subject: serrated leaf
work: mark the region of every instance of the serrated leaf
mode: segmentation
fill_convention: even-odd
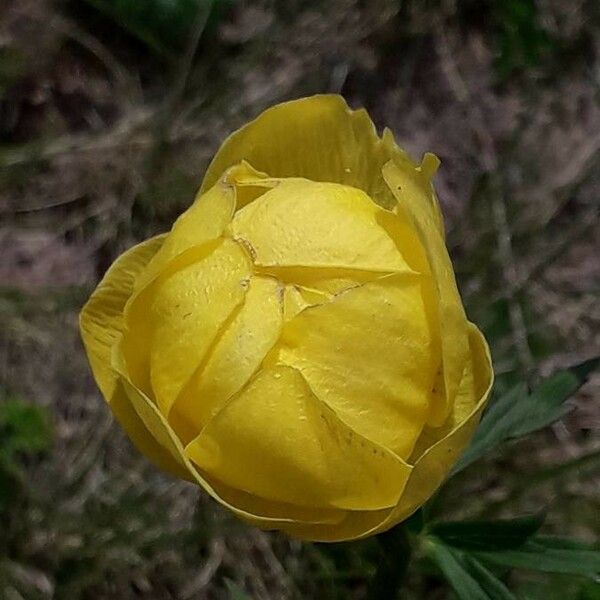
[[[594,358],[554,374],[544,381],[528,396],[525,384],[519,383],[497,400],[485,414],[468,449],[455,466],[452,472],[453,475],[461,471],[484,454],[506,441],[520,437],[542,428],[562,417],[568,409],[564,403],[586,380],[589,374],[595,370],[600,363],[600,358]]]
[[[509,519],[468,521],[459,521],[435,523],[429,527],[430,533],[441,539],[447,544],[454,547],[469,550],[491,550],[512,549],[520,547],[533,535],[537,532],[544,522],[544,514]]]
[[[600,576],[600,551],[591,549],[582,549],[579,543],[560,538],[539,536],[528,542],[520,549],[491,552],[476,552],[475,556],[485,562],[502,566],[551,573],[560,573],[588,577],[593,579]]]
[[[252,598],[234,582],[230,579],[226,578],[225,583],[229,593],[230,600],[252,600]]]
[[[433,538],[428,538],[427,550],[428,556],[435,562],[444,576],[455,592],[459,600],[489,600],[489,596],[482,588],[475,578],[466,570],[461,561],[459,552],[445,545],[440,541]]]

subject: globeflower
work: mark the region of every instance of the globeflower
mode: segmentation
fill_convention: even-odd
[[[341,97],[325,94],[276,105],[233,134],[222,145],[207,170],[196,200],[177,220],[170,231],[134,246],[115,261],[81,312],[81,333],[94,376],[111,410],[136,447],[162,470],[196,483],[243,520],[265,529],[278,529],[303,540],[338,541],[363,537],[384,531],[411,515],[435,492],[469,442],[486,401],[493,379],[489,350],[481,333],[465,316],[445,243],[442,217],[431,181],[439,161],[427,153],[419,165],[397,146],[389,129],[380,138],[365,110],[351,111]]]

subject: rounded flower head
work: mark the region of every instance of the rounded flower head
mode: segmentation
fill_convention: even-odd
[[[439,161],[427,154],[419,166],[397,147],[389,130],[380,139],[365,111],[350,111],[340,96],[317,96],[274,106],[227,139],[209,166],[197,199],[167,233],[139,244],[117,259],[82,311],[80,327],[94,375],[113,412],[136,446],[160,468],[201,485],[208,493],[248,522],[310,540],[334,541],[361,537],[385,530],[412,514],[439,486],[470,439],[491,386],[492,372],[488,350],[480,331],[466,319],[445,245],[441,214],[430,181]]]

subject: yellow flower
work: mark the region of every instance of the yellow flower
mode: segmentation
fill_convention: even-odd
[[[362,537],[383,531],[409,516],[433,494],[470,440],[487,397],[493,378],[488,348],[480,331],[466,319],[445,245],[442,218],[430,180],[439,162],[429,153],[418,166],[399,148],[388,130],[379,138],[365,110],[351,111],[339,96],[316,96],[274,106],[226,140],[209,166],[197,199],[166,234],[147,240],[125,253],[112,266],[80,314],[81,331],[94,376],[111,409],[136,446],[158,467],[201,485],[211,496],[251,524],[311,540],[336,541]]]

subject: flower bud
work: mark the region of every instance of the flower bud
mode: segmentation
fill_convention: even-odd
[[[466,319],[445,245],[442,219],[431,181],[439,161],[429,154],[417,165],[396,144],[388,130],[380,139],[365,111],[350,111],[339,96],[317,96],[275,106],[228,138],[210,164],[197,199],[166,234],[147,240],[124,254],[111,267],[81,313],[81,331],[94,375],[111,409],[136,446],[160,468],[201,485],[214,498],[250,523],[305,539],[331,541],[357,538],[383,531],[409,516],[434,493],[470,440],[493,380],[489,351],[481,332]]]

